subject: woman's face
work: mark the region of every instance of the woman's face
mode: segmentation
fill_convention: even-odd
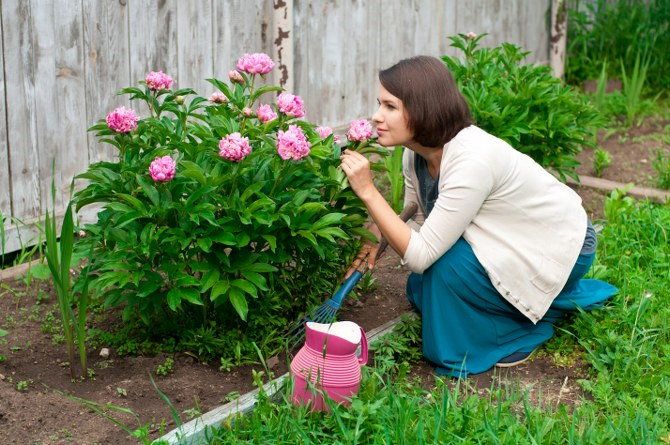
[[[404,107],[401,100],[390,93],[381,85],[378,100],[379,105],[378,109],[372,118],[376,126],[378,137],[378,143],[383,146],[387,146],[406,145],[414,136],[408,127]]]

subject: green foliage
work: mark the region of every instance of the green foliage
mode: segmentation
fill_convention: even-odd
[[[164,362],[158,365],[155,371],[155,374],[161,376],[166,376],[172,373],[174,368],[174,359],[171,357],[167,357]]]
[[[614,61],[623,60],[624,66],[632,66],[637,55],[642,54],[649,59],[648,82],[650,90],[661,92],[670,89],[670,9],[670,2],[663,0],[640,1],[634,0],[600,0],[594,1],[572,0],[569,3],[567,54],[566,61],[566,80],[572,84],[580,84],[586,80],[597,78],[607,60]],[[606,67],[609,77],[616,77],[620,75],[616,63]]]
[[[670,154],[665,153],[660,149],[656,151],[656,156],[653,162],[653,167],[656,172],[657,176],[657,185],[661,188],[670,190]]]
[[[403,208],[404,177],[402,167],[403,147],[398,146],[393,149],[388,156],[384,157],[384,165],[386,169],[386,175],[390,183],[390,204],[396,213],[400,213]]]
[[[611,154],[607,151],[599,147],[593,152],[593,172],[596,177],[600,177],[605,169],[611,164],[612,160]]]
[[[232,339],[250,341],[270,338],[275,348],[281,339],[275,334],[285,328],[287,322],[329,293],[339,274],[356,250],[366,217],[365,208],[349,187],[344,174],[339,168],[339,149],[333,142],[333,136],[321,140],[311,123],[282,115],[264,124],[242,113],[243,107],[253,108],[260,94],[275,91],[279,88],[265,85],[254,90],[252,76],[242,85],[208,80],[229,99],[225,104],[212,104],[189,89],[152,91],[133,87],[121,91],[148,105],[152,115],[139,120],[137,130],[127,134],[114,133],[103,121],[91,127],[101,141],[112,145],[119,151],[116,162],[98,162],[77,177],[88,181],[87,187],[75,195],[77,209],[95,203],[103,205],[97,223],[85,226],[87,236],[80,240],[79,250],[92,249],[91,288],[104,298],[105,307],[123,307],[123,321],[139,320],[151,329],[153,337],[175,337],[216,324],[218,333],[230,338],[223,344],[210,344],[202,352],[211,357],[231,353]],[[277,155],[276,134],[290,125],[300,126],[311,144],[311,155],[300,161],[284,161]],[[230,162],[218,156],[218,141],[235,131],[248,138],[253,151],[241,162]],[[177,162],[176,175],[170,182],[153,183],[147,169],[155,157],[169,155]]]
[[[56,223],[55,210],[47,211],[44,222],[46,242],[45,254],[58,300],[58,304],[62,323],[62,332],[65,338],[72,378],[76,377],[75,362],[75,340],[79,354],[80,374],[85,379],[87,375],[87,362],[85,340],[86,332],[86,321],[89,298],[87,289],[89,265],[80,275],[81,279],[78,286],[72,287],[70,273],[74,247],[74,221],[71,203],[68,203],[64,216],[59,240]],[[52,181],[52,202],[55,202],[55,185]],[[76,315],[72,308],[76,306],[77,310]]]
[[[650,61],[648,56],[641,61],[639,53],[636,57],[632,73],[628,74],[627,73],[622,60],[621,65],[621,74],[623,87],[622,92],[624,99],[625,97],[626,123],[631,126],[640,113],[644,102],[642,96],[643,90],[647,77],[647,73]]]
[[[444,56],[444,61],[453,74],[472,111],[476,124],[492,134],[503,139],[516,149],[528,155],[544,167],[551,168],[564,180],[567,176],[576,178],[575,170],[578,164],[574,156],[580,152],[583,146],[594,146],[595,132],[603,121],[599,114],[582,94],[565,85],[552,76],[548,67],[521,63],[528,53],[509,43],[493,48],[478,48],[479,42],[485,35],[472,39],[459,35],[450,38],[454,47],[464,51],[464,61],[456,57]]]

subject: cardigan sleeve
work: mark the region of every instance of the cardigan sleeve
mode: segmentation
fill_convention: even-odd
[[[493,189],[494,177],[491,165],[478,158],[469,150],[464,150],[454,157],[447,160],[441,167],[438,197],[433,209],[418,232],[412,229],[409,243],[404,256],[403,261],[413,272],[422,273],[443,255],[447,250],[453,246],[474,218]]]

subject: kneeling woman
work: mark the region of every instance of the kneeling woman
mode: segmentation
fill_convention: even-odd
[[[472,124],[470,112],[448,69],[436,58],[421,56],[401,61],[380,73],[379,109],[373,117],[377,130],[379,143],[384,146],[404,145],[405,206],[414,201],[420,209],[415,218],[421,230],[413,230],[398,217],[374,185],[367,158],[348,149],[342,156],[342,167],[352,188],[365,204],[374,222],[370,229],[378,236],[383,235],[412,271],[407,284],[407,298],[422,315],[423,350],[425,357],[437,365],[439,374],[457,376],[483,372],[494,366],[510,366],[524,361],[533,350],[553,336],[553,324],[568,312],[579,308],[587,310],[600,305],[618,290],[603,281],[582,279],[595,258],[596,235],[577,194],[546,171],[529,157]],[[377,246],[365,245],[358,258],[374,258]]]

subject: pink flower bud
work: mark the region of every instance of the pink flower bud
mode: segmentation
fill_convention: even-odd
[[[323,140],[324,139],[326,138],[333,133],[333,132],[332,128],[325,126],[318,126],[315,130]]]
[[[251,153],[251,147],[249,143],[249,139],[241,136],[240,132],[235,132],[220,140],[219,145],[219,155],[223,158],[235,162],[239,162]]]
[[[285,92],[280,94],[277,98],[277,104],[280,111],[290,117],[294,117],[299,118],[305,116],[304,104],[302,99],[298,95],[293,95]]]
[[[310,146],[301,128],[296,125],[290,125],[287,131],[278,130],[277,139],[277,150],[280,157],[285,160],[291,159],[295,160],[299,160],[309,155],[310,151]]]
[[[222,103],[227,103],[228,101],[227,97],[222,93],[220,92],[215,92],[210,95],[210,96],[208,100],[213,103],[224,104]]]
[[[173,78],[159,70],[158,72],[151,71],[146,77],[145,81],[150,90],[156,91],[166,89],[170,89],[173,82]]]
[[[260,105],[257,111],[257,117],[262,123],[266,123],[271,121],[277,118],[277,115],[270,105],[264,104]]]
[[[372,127],[369,121],[365,119],[359,119],[351,122],[350,126],[346,134],[348,141],[363,141],[371,138],[373,131]]]
[[[174,178],[176,170],[176,163],[171,157],[166,155],[162,157],[156,157],[151,163],[149,169],[150,174],[152,179],[156,182],[166,182],[170,181]]]
[[[115,109],[106,116],[106,123],[110,129],[118,133],[128,133],[137,128],[138,117],[134,110],[122,106]]]
[[[474,40],[477,36],[477,34],[471,31],[466,34],[466,38],[470,40]]]
[[[228,74],[229,79],[234,83],[244,84],[245,83],[244,79],[241,74],[238,71],[234,70],[230,70]]]
[[[274,63],[268,55],[264,53],[254,53],[252,54],[245,54],[238,59],[236,66],[238,70],[251,74],[261,74],[261,75],[269,73],[274,68]]]
[[[254,114],[252,109],[248,107],[244,107],[242,111],[243,115],[247,117],[251,117]]]

